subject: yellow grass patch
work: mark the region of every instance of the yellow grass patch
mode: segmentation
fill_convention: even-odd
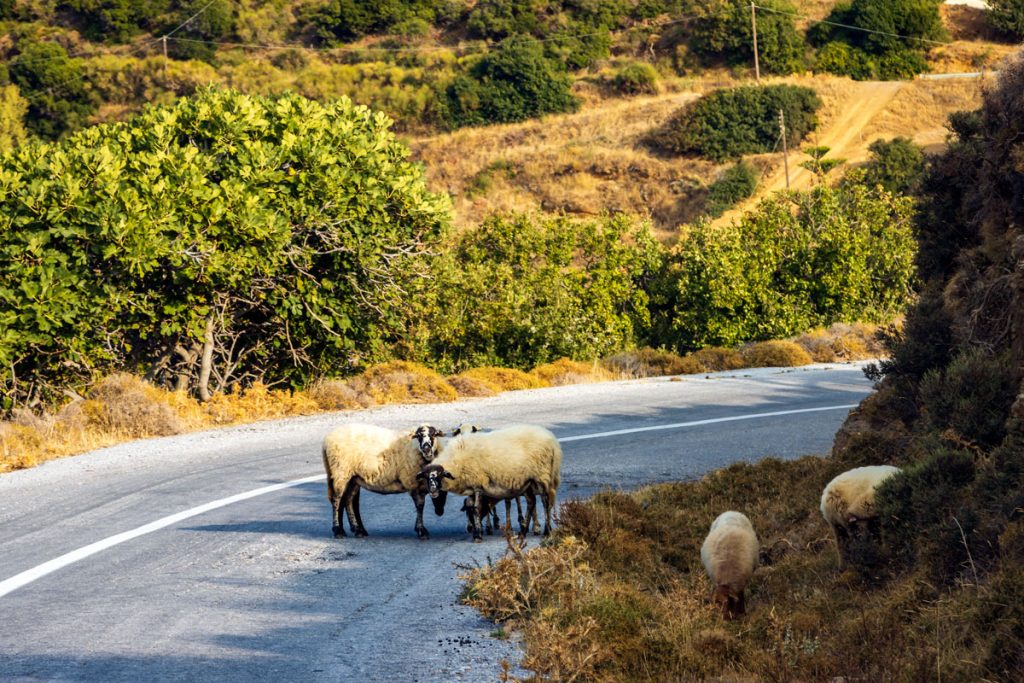
[[[597,362],[586,363],[563,358],[556,361],[539,366],[533,369],[530,374],[552,386],[557,386],[604,381],[613,379],[612,375]]]
[[[826,328],[820,328],[795,337],[791,340],[803,348],[814,362],[827,362],[861,360],[876,358],[884,355],[885,351],[876,337],[879,326],[870,324],[860,323],[850,324],[838,323]]]
[[[512,390],[519,390],[541,388],[551,385],[539,377],[516,369],[505,368],[490,366],[486,366],[465,371],[448,380],[451,382],[462,382],[469,386],[476,386],[495,394]]]
[[[697,374],[708,371],[704,365],[691,356],[684,357],[669,351],[653,349],[648,347],[619,353],[601,361],[601,365],[610,372],[623,378],[637,378],[684,374]]]
[[[742,356],[747,367],[789,367],[805,365],[812,363],[812,359],[804,349],[796,343],[788,341],[767,341],[752,344],[742,349]]]
[[[744,367],[744,358],[742,353],[735,349],[720,347],[708,347],[691,353],[687,356],[698,363],[707,371],[712,372],[734,370]]]
[[[452,401],[457,399],[456,391],[441,375],[426,367],[406,361],[392,361],[370,367],[362,374],[349,380],[349,384],[356,393],[360,401],[368,405],[396,403],[419,403]]]

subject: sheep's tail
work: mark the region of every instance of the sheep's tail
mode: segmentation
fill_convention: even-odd
[[[560,475],[562,455],[560,444],[556,441],[554,441],[551,450],[551,475],[549,481],[551,482],[553,489],[557,489],[560,485]],[[555,497],[552,494],[552,503]]]
[[[336,497],[336,493],[329,460],[328,459],[327,446],[325,442],[322,448],[322,455],[324,466],[326,473],[327,495],[328,500],[333,504]]]

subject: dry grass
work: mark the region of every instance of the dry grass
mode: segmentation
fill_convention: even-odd
[[[458,391],[460,396],[483,396],[494,395],[505,391],[541,388],[551,385],[538,376],[527,373],[520,370],[488,366],[468,370],[447,379]]]
[[[587,502],[571,501],[562,506],[555,535],[547,545],[526,552],[514,545],[503,559],[467,574],[464,601],[522,634],[526,653],[522,664],[541,680],[632,681],[882,681],[931,681],[940,669],[945,680],[985,680],[983,663],[1019,655],[1023,648],[1018,619],[1024,588],[1024,572],[1011,567],[987,585],[936,589],[912,573],[880,582],[853,570],[839,570],[831,534],[817,509],[821,489],[830,478],[851,465],[839,459],[808,457],[788,462],[769,459],[756,464],[738,464],[710,474],[700,481],[652,486],[630,494],[603,492]],[[743,510],[751,519],[761,541],[761,561],[747,590],[747,617],[724,623],[711,603],[711,587],[700,564],[699,549],[712,519],[727,509]],[[1005,533],[1008,544],[1024,545],[1024,528]]]
[[[750,367],[792,367],[806,365],[813,362],[809,354],[799,345],[790,341],[767,341],[754,343],[744,347],[741,350],[745,366]]]
[[[696,374],[708,371],[705,366],[690,356],[684,357],[669,351],[648,348],[640,349],[618,353],[601,361],[601,365],[610,372],[625,379],[684,374]]]
[[[397,403],[432,403],[456,400],[458,396],[454,388],[446,382],[442,376],[426,367],[404,361],[391,361],[386,363],[370,367],[360,375],[348,381],[350,387],[355,391],[360,402],[366,405],[375,405]]]
[[[877,337],[878,325],[859,323],[850,324],[838,323],[826,328],[820,328],[790,339],[803,348],[814,362],[830,362],[863,360],[877,358],[884,355],[885,351]]]
[[[599,362],[587,363],[564,358],[556,361],[538,366],[529,373],[550,386],[558,386],[605,381],[614,378],[610,372],[603,368]]]
[[[702,365],[706,370],[711,372],[735,370],[744,367],[744,359],[742,354],[739,350],[720,347],[706,347],[688,355]]]

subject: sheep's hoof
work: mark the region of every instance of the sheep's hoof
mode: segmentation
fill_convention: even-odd
[[[473,541],[473,543],[481,543],[484,541],[483,540],[482,536],[474,536]]]
[[[334,538],[342,538],[347,537],[343,529],[339,527],[332,527],[332,531]]]
[[[366,537],[370,534],[364,529],[360,529],[353,533],[355,537]]]
[[[429,533],[426,528],[416,529],[417,536],[422,540],[430,539]]]

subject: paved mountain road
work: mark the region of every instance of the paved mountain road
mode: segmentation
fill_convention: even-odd
[[[364,421],[397,428],[428,422],[447,427],[465,421],[492,427],[519,421],[544,424],[565,440],[561,499],[588,496],[606,486],[629,488],[652,482],[690,478],[734,461],[826,452],[848,409],[871,390],[858,365],[832,365],[788,371],[756,370],[671,381],[663,378],[507,393],[493,398],[438,405],[388,407],[357,413],[331,414],[131,443],[0,477],[0,681],[69,680],[496,681],[500,658],[517,659],[515,644],[488,636],[494,626],[455,602],[459,587],[455,563],[471,564],[502,556],[504,541],[493,537],[478,545],[470,544],[456,498],[441,519],[427,506],[425,522],[433,538],[420,542],[413,533],[414,509],[408,496],[364,493],[360,502],[370,538],[333,540],[323,480],[299,483],[167,523],[43,574],[37,567],[64,555],[185,510],[259,488],[323,474],[318,447],[325,432],[342,421]]]

